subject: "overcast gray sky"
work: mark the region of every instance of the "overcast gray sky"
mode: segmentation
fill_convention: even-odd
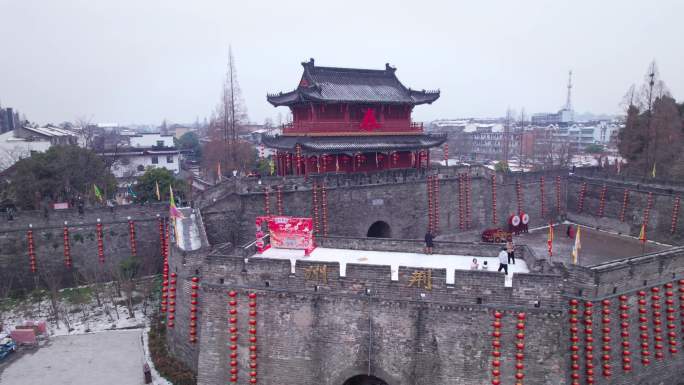
[[[228,45],[232,43],[238,74],[251,121],[261,122],[279,111],[266,102],[265,93],[295,88],[302,70],[300,63],[313,56],[319,65],[380,68],[387,62],[398,67],[397,75],[405,85],[418,89],[441,89],[442,97],[432,105],[416,107],[415,120],[452,117],[504,115],[507,106],[529,112],[554,111],[564,104],[568,69],[574,70],[573,100],[576,111],[618,113],[620,100],[631,83],[641,81],[651,60],[656,59],[662,76],[677,99],[684,98],[684,52],[681,39],[684,34],[684,1],[575,0],[571,1],[400,1],[355,1],[105,0],[0,0],[0,103],[15,107],[37,123],[59,122],[89,115],[95,122],[160,123],[164,118],[176,122],[190,122],[210,115],[218,101],[227,63]]]

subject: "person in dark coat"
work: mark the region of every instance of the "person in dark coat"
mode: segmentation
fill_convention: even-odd
[[[432,254],[433,246],[434,248],[434,244],[433,242],[434,238],[431,232],[429,230],[425,235],[425,245],[426,243],[425,252],[427,254]]]

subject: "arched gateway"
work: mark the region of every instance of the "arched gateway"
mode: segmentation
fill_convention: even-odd
[[[379,378],[373,376],[363,375],[357,375],[345,381],[343,385],[389,385],[385,381]]]
[[[391,238],[391,229],[388,223],[381,221],[375,221],[369,228],[367,232],[367,237],[384,238]]]

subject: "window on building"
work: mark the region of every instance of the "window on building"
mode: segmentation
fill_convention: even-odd
[[[167,155],[166,159],[167,163],[174,163],[174,159],[173,155]]]
[[[159,162],[158,156],[153,156],[152,159],[152,164],[158,164]]]
[[[124,157],[120,159],[120,163],[125,166],[130,164],[130,159],[125,157]]]
[[[140,172],[144,172],[144,166],[142,165],[138,165],[137,168],[138,171]]]
[[[163,140],[159,140],[157,141],[156,142],[156,146],[159,147],[164,147],[164,142]]]

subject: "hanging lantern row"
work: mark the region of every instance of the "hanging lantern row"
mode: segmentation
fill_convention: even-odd
[[[313,211],[314,231],[315,233],[319,233],[319,228],[320,222],[319,218],[318,197],[318,192],[316,182],[314,181],[312,185],[312,199]]]
[[[228,318],[229,322],[229,341],[230,359],[229,363],[230,369],[230,383],[237,383],[238,379],[238,372],[239,368],[237,359],[238,355],[238,334],[237,323],[238,319],[237,300],[237,292],[232,290],[228,292],[229,302]]]
[[[501,328],[502,324],[501,320],[502,316],[502,312],[496,311],[494,313],[493,331],[492,334],[493,341],[492,339],[492,368],[491,372],[492,376],[492,385],[500,385],[501,383],[500,379],[501,371],[500,373],[501,359],[500,361],[501,353],[501,344],[500,340],[501,336]]]
[[[517,208],[517,212],[518,214],[522,213],[523,208],[522,207],[522,191],[521,184],[519,180],[516,180],[516,190]]]
[[[561,213],[561,177],[557,175],[556,180],[556,200],[557,214],[560,215]]]
[[[620,305],[619,304],[620,312],[620,321],[622,344],[622,365],[623,371],[629,372],[632,368],[631,363],[631,356],[629,336],[630,336],[629,331],[630,324],[629,323],[629,309],[628,298],[626,295],[622,295],[619,297]]]
[[[464,216],[465,206],[465,196],[464,198],[465,190],[465,181],[464,174],[459,173],[459,179],[458,183],[459,191],[459,230],[463,231],[465,228]]]
[[[449,149],[448,144],[449,143],[445,143],[444,146],[443,152],[444,156],[445,166],[449,167],[448,166]]]
[[[65,221],[64,225],[63,234],[63,240],[64,258],[65,267],[70,268],[72,267],[72,261],[71,257],[70,248],[69,231],[67,226],[67,222]]]
[[[427,214],[428,216],[428,232],[432,233],[434,230],[433,206],[433,190],[431,186],[432,180],[432,176],[428,176],[426,180],[426,184],[428,204],[427,208],[428,208]]]
[[[625,215],[629,200],[629,190],[625,188],[623,196],[623,202],[620,213],[620,221],[623,222],[625,221]]]
[[[680,196],[678,195],[675,199],[673,207],[671,226],[671,234],[675,234],[677,227],[680,205]]]
[[[545,188],[545,184],[544,175],[540,176],[540,207],[541,205],[540,212],[540,217],[543,218],[545,217],[546,213],[545,200],[545,196],[544,192]]]
[[[136,241],[135,226],[134,221],[129,217],[128,216],[129,232],[129,236],[131,255],[136,257],[137,253]]]
[[[257,305],[256,299],[258,294],[252,292],[248,294],[249,300],[248,304],[249,306],[248,330],[249,336],[249,351],[250,381],[249,379],[250,384],[257,384],[257,319],[256,317],[257,313],[256,309]]]
[[[434,207],[433,205],[434,211],[434,232],[438,232],[440,223],[439,210],[439,201],[440,203],[439,194],[439,180],[436,174],[433,178],[433,191]]]
[[[677,345],[677,340],[675,320],[674,296],[673,287],[674,285],[671,282],[664,285],[665,289],[666,318],[667,322],[667,326],[668,332],[667,331],[669,350],[670,354],[675,354],[678,352]]]
[[[37,273],[37,265],[35,252],[35,248],[33,234],[32,226],[30,223],[27,233],[28,252],[30,265],[30,269],[31,273]]]
[[[647,206],[644,211],[643,218],[643,223],[645,227],[648,227],[648,223],[650,218],[650,212],[652,207],[653,201],[653,193],[649,191],[647,202]]]
[[[277,186],[277,211],[279,216],[282,216],[283,214],[283,205],[282,190],[282,186]]]
[[[523,385],[524,371],[524,350],[525,346],[524,342],[525,334],[525,322],[526,314],[523,312],[519,312],[517,316],[518,321],[516,325],[517,332],[516,337],[517,340],[516,345],[516,352],[515,356],[516,360],[515,367],[516,371],[515,375],[516,381],[516,385]]]
[[[323,224],[323,232],[325,237],[327,237],[329,233],[328,216],[328,209],[327,188],[326,190],[324,183],[321,187],[322,208]]]
[[[189,340],[192,344],[197,342],[197,321],[198,303],[199,277],[195,276],[191,278],[191,292],[190,296],[191,298],[190,319],[189,336]]]
[[[471,177],[469,172],[465,174],[466,185],[465,183],[465,187],[466,188],[465,195],[465,204],[466,210],[465,221],[465,225],[466,229],[470,229],[471,225],[471,204],[470,206],[471,198]]]
[[[584,206],[584,201],[587,191],[587,183],[586,181],[582,183],[579,194],[578,207],[578,211],[580,214],[583,210]]]
[[[391,154],[391,158],[392,164],[393,166],[398,164],[399,160],[399,153],[395,151]]]
[[[576,299],[572,299],[568,302],[570,306],[569,311],[570,335],[570,340],[571,344],[570,348],[571,368],[571,373],[572,385],[580,385],[579,362],[579,349],[578,322],[578,315],[579,311],[578,309],[579,301]]]
[[[646,304],[646,292],[641,289],[638,293],[638,303],[639,323],[641,346],[641,361],[644,366],[650,365],[650,359],[648,325],[647,313]]]
[[[603,344],[602,349],[603,352],[601,357],[603,362],[602,369],[602,373],[604,377],[609,377],[612,375],[611,366],[611,343],[610,331],[611,333],[610,324],[611,320],[610,316],[611,312],[610,308],[611,302],[607,299],[602,300],[602,340]]]
[[[660,295],[659,296],[660,288],[658,287],[652,287],[651,290],[652,294],[651,297],[652,317],[654,340],[655,355],[656,359],[664,359],[662,340],[663,342],[662,334],[662,330]]]
[[[262,161],[263,163],[265,156],[264,157],[265,150],[264,145],[265,144],[261,143],[259,149],[259,155],[260,161]]]
[[[597,215],[598,217],[602,217],[604,216],[605,206],[605,202],[607,191],[607,186],[608,185],[604,184],[601,191],[600,196],[600,203]]]
[[[496,204],[497,196],[497,186],[496,175],[492,175],[492,183],[491,187],[492,195],[492,225],[496,226],[498,224],[497,209],[497,202]]]
[[[356,167],[358,168],[365,164],[367,159],[367,158],[364,154],[360,153],[358,153],[355,155],[355,159]]]
[[[270,187],[266,186],[264,192],[264,212],[266,216],[270,216],[270,199],[269,188]]]
[[[296,170],[296,174],[299,175],[301,174],[301,167],[302,157],[301,146],[302,145],[298,144],[296,146],[296,164],[295,166]]]
[[[678,283],[679,283],[679,294],[680,312],[680,316],[681,328],[680,332],[684,337],[684,279],[680,279]]]
[[[175,324],[175,309],[176,303],[177,281],[177,275],[174,271],[170,275],[169,285],[168,306],[168,319],[167,326],[170,328],[174,328]]]
[[[592,319],[593,311],[592,312],[593,303],[589,301],[584,302],[584,322],[585,344],[585,360],[586,382],[588,384],[594,384],[594,379],[593,348],[593,323]]]
[[[105,262],[104,252],[103,237],[103,226],[98,217],[96,227],[96,234],[98,253],[98,259],[100,264],[104,264]]]
[[[163,260],[162,301],[161,299],[161,313],[167,313],[169,277],[168,248],[168,239],[167,235],[168,225],[167,223],[165,227],[164,219],[160,218],[159,220],[161,244]]]

